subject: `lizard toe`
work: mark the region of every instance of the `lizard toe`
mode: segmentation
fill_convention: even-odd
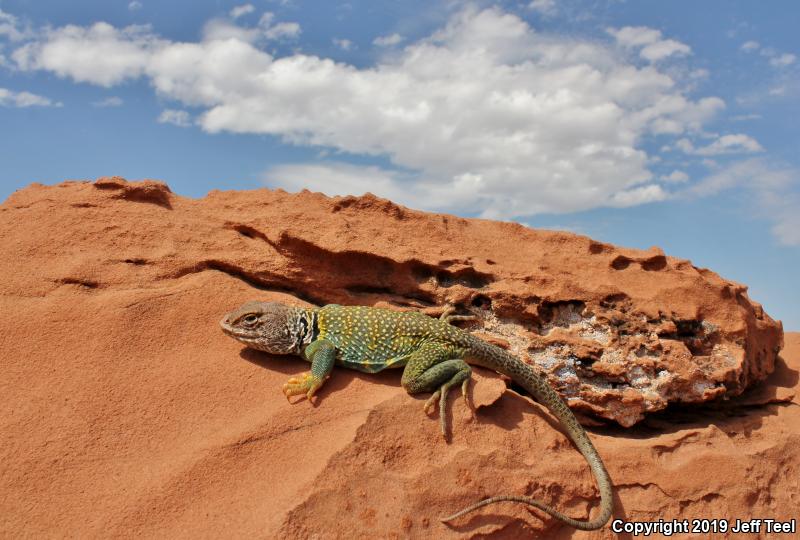
[[[461,391],[462,389],[462,395],[467,409],[470,417],[473,421],[475,417],[475,412],[469,398],[468,390],[469,384],[470,379],[465,379],[462,384]]]
[[[322,385],[323,381],[309,372],[305,372],[299,377],[292,377],[283,385],[282,390],[288,400],[291,396],[305,394],[308,399],[311,400],[315,393]]]
[[[441,395],[441,390],[436,390],[429,398],[424,405],[424,412],[429,415],[439,400]]]

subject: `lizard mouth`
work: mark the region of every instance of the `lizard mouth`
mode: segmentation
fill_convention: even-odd
[[[256,338],[251,332],[232,326],[228,321],[227,314],[220,322],[220,326],[223,332],[227,335],[236,339],[246,341],[252,341]]]

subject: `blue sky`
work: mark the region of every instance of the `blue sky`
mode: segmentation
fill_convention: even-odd
[[[800,261],[800,122],[800,40],[796,28],[800,10],[798,2],[539,0],[521,2],[321,1],[284,0],[240,2],[71,1],[0,1],[0,200],[31,182],[51,183],[109,175],[163,179],[178,194],[199,198],[212,189],[307,188],[333,194],[373,192],[414,208],[522,222],[530,226],[569,230],[621,245],[643,248],[654,246],[750,286],[750,295],[789,330],[800,330],[800,296],[795,278]]]

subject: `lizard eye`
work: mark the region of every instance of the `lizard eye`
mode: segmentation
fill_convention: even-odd
[[[249,326],[253,325],[258,321],[258,317],[254,314],[250,314],[246,316],[242,319],[243,323]]]

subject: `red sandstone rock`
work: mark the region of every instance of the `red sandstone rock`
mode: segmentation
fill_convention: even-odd
[[[50,187],[35,185],[12,195],[0,208],[0,406],[0,536],[287,536],[300,537],[491,535],[512,538],[526,533],[573,534],[555,521],[512,505],[495,505],[445,528],[435,519],[485,495],[522,492],[545,499],[577,517],[586,517],[598,498],[584,461],[546,414],[528,400],[503,391],[495,376],[475,384],[476,419],[472,420],[460,399],[450,405],[455,434],[450,445],[441,440],[436,420],[423,418],[423,397],[408,397],[400,387],[398,371],[369,376],[338,369],[315,405],[287,403],[279,389],[286,378],[306,368],[298,359],[278,359],[244,349],[217,330],[219,315],[248,299],[375,304],[432,311],[449,302],[483,318],[471,328],[540,366],[577,412],[613,420],[631,429],[610,428],[591,434],[618,490],[617,516],[630,519],[689,518],[712,516],[789,518],[796,507],[799,417],[796,394],[800,338],[790,333],[784,359],[766,382],[736,397],[772,372],[782,340],[781,327],[745,296],[745,287],[660,252],[622,249],[571,234],[531,230],[518,225],[415,212],[371,196],[332,198],[307,192],[213,192],[198,201],[176,196],[163,184],[110,178],[93,183],[72,182]],[[672,402],[685,406],[646,417]]]

